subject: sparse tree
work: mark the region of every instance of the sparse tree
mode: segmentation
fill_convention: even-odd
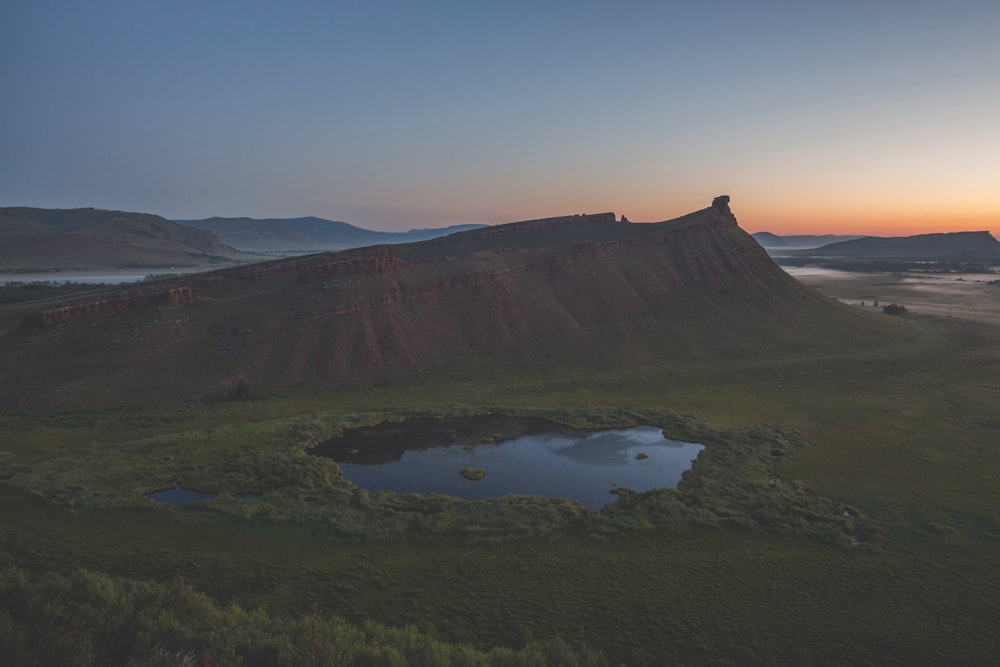
[[[888,305],[883,308],[883,312],[886,314],[899,316],[904,315],[908,312],[905,306],[899,305],[894,303]]]

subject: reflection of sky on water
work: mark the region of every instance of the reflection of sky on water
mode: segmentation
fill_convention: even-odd
[[[169,489],[148,494],[146,498],[159,502],[167,503],[177,506],[181,506],[196,502],[201,502],[211,500],[217,495],[213,493],[202,493],[184,488],[175,480],[173,489]]]
[[[151,493],[146,496],[148,499],[177,506],[181,506],[197,502],[205,502],[213,499],[218,495],[215,493],[204,493],[191,490],[184,487],[177,481],[174,481],[174,488]],[[233,498],[240,500],[252,500],[262,497],[257,493],[251,493],[250,492],[233,494]]]
[[[345,478],[361,488],[371,491],[389,490],[401,493],[439,493],[469,499],[487,498],[513,494],[568,498],[579,502],[589,509],[595,510],[616,499],[609,491],[616,485],[640,491],[675,487],[703,446],[666,440],[658,427],[642,426],[637,428],[596,432],[579,438],[556,434],[529,435],[499,444],[478,444],[469,449],[461,444],[406,451],[399,461],[380,464],[339,463]],[[464,468],[484,469],[487,475],[479,481],[466,480],[459,472]],[[641,452],[648,458],[636,459]]]
[[[119,271],[77,271],[71,270],[47,272],[18,272],[0,273],[0,284],[15,282],[25,283],[44,282],[51,282],[61,284],[65,282],[95,284],[115,284],[130,283],[142,281],[149,275],[165,274],[178,275],[203,272],[210,268],[193,268],[178,269],[168,268],[151,268],[132,271],[127,270]]]

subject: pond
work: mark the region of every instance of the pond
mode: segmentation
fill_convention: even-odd
[[[684,471],[690,468],[703,445],[665,439],[660,428],[651,426],[595,431],[570,429],[542,419],[486,416],[443,420],[421,419],[350,430],[311,449],[308,453],[332,458],[340,467],[345,479],[367,491],[391,491],[399,493],[443,494],[470,500],[517,494],[570,499],[593,511],[617,499],[610,491],[618,486],[638,491],[676,487]]]
[[[168,267],[158,268],[138,269],[76,270],[71,269],[51,271],[14,271],[0,272],[0,285],[13,282],[26,283],[47,282],[61,284],[65,282],[91,284],[118,284],[139,282],[145,280],[151,275],[182,275],[210,270],[215,267],[180,268]]]
[[[159,491],[147,494],[146,498],[158,502],[167,503],[176,506],[182,506],[197,502],[204,502],[209,501],[215,498],[218,494],[208,492],[204,493],[185,488],[176,480],[173,482],[174,488]],[[260,494],[252,493],[240,493],[232,496],[239,500],[252,500],[260,497]]]
[[[200,502],[212,500],[217,495],[213,493],[202,493],[185,488],[175,479],[173,488],[147,494],[146,498],[159,502],[168,503],[177,506],[181,506],[196,502]]]

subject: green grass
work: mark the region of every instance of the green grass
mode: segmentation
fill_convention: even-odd
[[[665,656],[680,662],[731,661],[737,663],[986,664],[996,644],[990,629],[1000,585],[995,552],[981,548],[891,551],[837,550],[807,540],[748,532],[703,530],[686,533],[646,531],[602,539],[567,536],[556,540],[518,540],[484,544],[462,540],[343,543],[313,524],[233,522],[210,512],[183,512],[183,517],[129,510],[54,512],[35,501],[4,496],[5,504],[24,518],[46,518],[32,539],[31,566],[70,573],[80,566],[158,582],[181,576],[224,606],[233,600],[245,609],[261,608],[274,619],[311,613],[342,617],[354,624],[372,618],[396,627],[411,625],[430,636],[487,647],[498,645],[520,647],[527,641],[560,637],[571,644],[584,643],[628,664],[661,664]],[[4,525],[4,542],[25,538]]]
[[[7,409],[0,416],[0,475],[12,477],[0,483],[0,564],[69,576],[78,568],[141,580],[164,581],[179,575],[216,604],[260,608],[272,619],[296,619],[315,612],[359,624],[370,618],[397,628],[410,625],[441,641],[515,647],[557,637],[627,663],[834,664],[990,664],[1000,647],[990,624],[1000,613],[1000,394],[1000,329],[959,320],[915,318],[918,335],[888,346],[822,355],[777,354],[737,360],[650,364],[608,370],[353,389],[305,396],[58,412]],[[566,503],[531,498],[475,502],[351,492],[332,464],[301,456],[300,450],[352,425],[417,414],[466,414],[488,409],[545,416],[578,426],[654,422],[708,446],[677,493],[623,494],[615,511],[591,516]],[[224,497],[209,506],[177,509],[154,506],[141,496],[176,479],[197,490],[265,493],[259,505]],[[851,548],[849,533],[866,542]]]
[[[6,664],[77,666],[121,664],[165,665],[242,665],[319,667],[408,664],[417,665],[505,666],[558,664],[603,666],[609,664],[603,655],[580,645],[572,647],[560,639],[530,642],[518,649],[498,648],[479,650],[467,644],[449,644],[411,625],[397,629],[369,621],[357,625],[319,612],[295,616],[277,616],[259,607],[249,611],[234,603],[221,606],[176,578],[164,583],[115,577],[80,569],[66,575],[48,573],[40,577],[13,567],[0,567],[0,643]]]

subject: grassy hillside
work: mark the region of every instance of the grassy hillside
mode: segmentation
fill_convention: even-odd
[[[183,227],[155,215],[93,209],[43,209],[23,208],[0,208],[0,270],[46,270],[64,268],[88,269],[101,268],[149,268],[209,266],[255,259],[242,254],[223,244],[213,235],[202,230]]]

